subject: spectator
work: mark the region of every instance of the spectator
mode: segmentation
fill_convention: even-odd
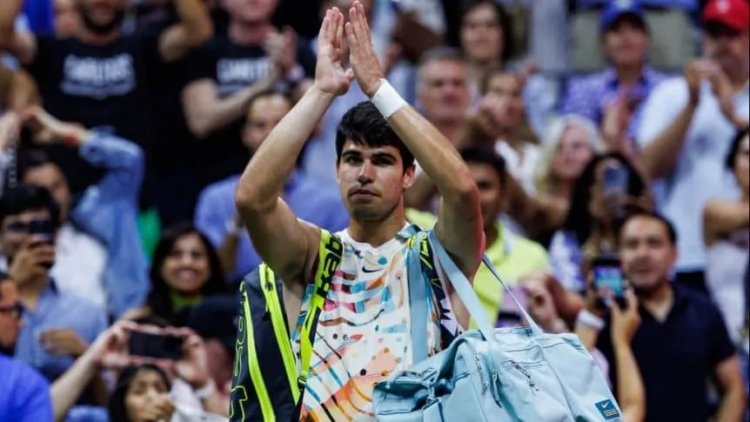
[[[656,182],[654,189],[656,201],[661,211],[676,224],[679,235],[679,257],[676,267],[676,281],[705,290],[704,275],[706,260],[702,234],[702,212],[707,201],[712,198],[725,199],[736,197],[739,193],[737,187],[722,181],[728,176],[722,165],[736,130],[747,127],[750,111],[750,30],[750,10],[746,0],[709,0],[703,12],[705,58],[694,61],[685,68],[685,77],[666,81],[655,88],[644,106],[643,117],[637,139],[642,150],[640,161],[648,177]]]
[[[633,142],[640,119],[642,102],[656,85],[665,79],[665,75],[646,65],[650,39],[649,30],[642,7],[639,0],[617,1],[612,0],[608,2],[601,14],[600,21],[600,32],[602,48],[610,63],[609,68],[590,75],[571,78],[568,83],[567,92],[562,105],[562,112],[566,114],[574,113],[586,117],[600,126],[606,143],[609,148],[618,150],[629,155],[633,150]]]
[[[109,405],[109,417],[112,422],[130,422],[170,420],[175,410],[175,402],[169,395],[171,384],[165,372],[154,364],[143,364],[126,368],[119,377]]]
[[[746,129],[737,133],[726,158],[726,167],[734,173],[735,179],[741,190],[741,198],[733,201],[709,201],[705,207],[703,219],[704,234],[707,250],[706,282],[709,292],[723,314],[729,334],[735,344],[739,345],[743,339],[742,334],[747,316],[747,297],[743,287],[746,265],[741,265],[748,262],[750,243],[750,183],[749,179],[750,167],[750,138]]]
[[[73,362],[73,358],[82,354],[86,348],[106,326],[107,317],[104,309],[77,294],[59,289],[49,272],[55,260],[56,231],[59,220],[59,209],[46,189],[25,185],[21,185],[7,191],[0,201],[0,248],[8,260],[8,272],[17,284],[24,308],[24,323],[16,350],[16,357],[37,369],[50,380],[57,379]]]
[[[189,307],[197,304],[210,295],[223,294],[226,290],[222,268],[218,255],[206,236],[187,222],[165,229],[155,251],[150,272],[151,288],[145,306],[127,314],[128,319],[152,315],[162,318],[171,324],[181,326],[184,322],[184,313]]]
[[[200,196],[196,210],[196,225],[211,241],[217,249],[225,273],[229,276],[228,281],[233,285],[262,262],[239,220],[234,200],[234,194],[241,174],[236,174],[224,180],[208,186]],[[326,188],[307,176],[302,170],[298,169],[286,184],[284,190],[284,199],[300,218],[330,230],[339,230],[347,226],[348,217],[337,191]],[[271,131],[290,109],[292,104],[289,98],[279,93],[265,92],[253,98],[248,108],[246,121],[242,134],[244,144],[252,152],[256,151]]]
[[[82,21],[81,16],[76,4],[76,0],[54,0],[54,33],[61,38],[73,36],[81,30]]]
[[[150,100],[159,90],[158,78],[164,63],[180,59],[192,48],[210,38],[213,30],[207,11],[200,0],[181,0],[175,2],[180,21],[156,36],[139,33],[124,35],[122,26],[127,6],[126,0],[76,0],[82,23],[71,36],[39,35],[14,30],[13,23],[23,4],[23,0],[5,0],[0,7],[0,47],[12,54],[29,70],[38,85],[45,107],[51,114],[64,121],[78,122],[86,127],[106,127],[117,135],[133,141],[148,151],[152,127],[150,123]],[[49,151],[64,171],[73,193],[79,193],[101,175],[78,157],[77,151],[57,146]]]
[[[563,227],[554,234],[549,249],[552,268],[555,276],[567,290],[583,292],[586,285],[582,266],[592,258],[603,253],[615,252],[615,240],[618,221],[624,217],[627,208],[634,205],[646,205],[649,198],[648,190],[639,174],[626,158],[621,153],[611,152],[595,157],[588,163],[575,185],[569,202],[570,207]]]
[[[296,36],[290,29],[279,34],[270,21],[279,0],[260,0],[250,8],[245,0],[227,0],[222,3],[231,18],[226,33],[218,34],[209,42],[196,51],[192,57],[188,77],[189,81],[182,91],[182,103],[188,127],[195,136],[202,140],[200,145],[201,167],[194,170],[199,172],[201,187],[240,172],[246,157],[247,152],[240,141],[243,121],[249,104],[255,96],[286,82],[297,82],[304,77],[304,72],[297,62]]]
[[[60,289],[87,293],[88,299],[107,309],[109,314],[118,317],[128,310],[142,304],[148,291],[147,263],[138,234],[137,223],[138,202],[137,195],[143,175],[143,155],[139,147],[127,141],[101,131],[89,131],[75,124],[59,121],[39,107],[34,107],[25,112],[26,124],[38,126],[44,133],[44,138],[37,141],[46,144],[64,144],[71,148],[77,148],[83,159],[94,167],[105,169],[105,174],[98,183],[87,188],[77,200],[73,200],[66,178],[59,167],[42,150],[27,151],[21,162],[21,180],[25,183],[47,189],[52,195],[60,208],[60,227],[57,237],[56,259],[51,274]]]
[[[13,352],[21,327],[22,305],[14,282],[6,273],[0,273],[0,371],[3,375],[0,379],[0,420],[7,421],[29,422],[46,421],[52,420],[52,405],[48,382],[33,369],[25,364],[12,358]]]
[[[676,236],[673,226],[665,218],[653,213],[638,213],[626,219],[619,233],[618,250],[624,274],[635,290],[641,304],[639,311],[642,322],[632,340],[632,350],[642,375],[645,388],[647,421],[681,420],[708,420],[711,415],[706,379],[715,378],[721,399],[715,420],[739,421],[743,417],[746,401],[738,357],[728,335],[720,312],[709,300],[677,284],[671,283],[671,271],[677,257]],[[609,334],[609,320],[598,336],[596,344],[609,361],[617,363],[613,340]],[[618,385],[618,373],[609,372],[614,385]]]

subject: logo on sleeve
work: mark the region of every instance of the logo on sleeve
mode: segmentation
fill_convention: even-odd
[[[597,409],[604,418],[606,420],[614,419],[620,416],[619,411],[615,405],[611,400],[607,399],[599,402],[595,404]]]

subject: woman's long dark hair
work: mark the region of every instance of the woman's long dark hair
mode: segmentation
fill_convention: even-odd
[[[172,324],[177,323],[177,315],[172,305],[169,287],[160,273],[164,262],[171,252],[178,239],[188,235],[197,235],[206,250],[209,266],[210,275],[208,281],[200,288],[200,295],[204,296],[227,293],[227,289],[221,264],[215,249],[206,236],[190,223],[183,222],[165,229],[156,247],[150,272],[151,290],[147,299],[147,303],[152,313],[166,319]]]
[[[460,4],[460,11],[456,36],[455,45],[460,46],[460,34],[464,19],[467,14],[477,7],[486,4],[492,6],[496,13],[502,34],[502,51],[499,58],[503,66],[506,66],[509,60],[514,56],[515,52],[514,36],[512,22],[509,15],[505,9],[498,1],[492,0],[464,0]]]
[[[569,211],[563,229],[574,233],[579,244],[584,244],[590,235],[594,223],[594,219],[589,210],[589,206],[591,199],[591,187],[596,183],[596,170],[601,163],[609,159],[617,160],[628,172],[628,195],[638,198],[644,195],[647,191],[645,183],[636,169],[625,156],[618,152],[600,154],[591,159],[577,180],[571,195]]]
[[[127,392],[135,377],[140,371],[149,370],[157,372],[167,387],[170,388],[170,383],[168,378],[164,371],[156,365],[150,364],[143,364],[141,365],[128,367],[123,370],[119,377],[115,388],[109,400],[108,407],[108,413],[110,422],[128,422],[130,419],[125,404],[125,399]]]

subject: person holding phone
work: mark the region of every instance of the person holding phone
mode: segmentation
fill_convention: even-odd
[[[656,213],[641,211],[626,217],[618,233],[617,252],[621,263],[622,281],[627,280],[638,299],[637,311],[642,323],[632,334],[631,350],[643,379],[646,402],[645,421],[679,420],[708,420],[711,416],[720,421],[741,420],[745,407],[745,394],[738,356],[728,334],[721,314],[714,304],[704,297],[678,284],[672,283],[672,270],[677,258],[677,236],[671,222]],[[607,318],[598,303],[609,303],[612,308],[619,309],[611,288],[604,285],[613,285],[611,276],[598,290],[589,289],[589,310],[578,315],[578,326],[589,330],[582,337],[589,346],[596,345],[610,364],[610,378],[617,392],[622,388],[622,377],[630,377],[628,373],[619,369],[623,359],[623,343],[613,330],[619,322],[615,317]],[[707,379],[715,379],[721,400],[714,416],[708,400]],[[625,292],[626,303],[631,295]]]

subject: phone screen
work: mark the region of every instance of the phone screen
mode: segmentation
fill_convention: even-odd
[[[621,307],[625,306],[624,294],[626,286],[625,280],[620,265],[619,258],[612,256],[594,258],[592,267],[594,284],[594,288],[599,293],[603,288],[611,292],[614,299]],[[600,304],[606,308],[606,303],[602,300]]]
[[[150,333],[138,331],[134,331],[130,333],[129,346],[129,351],[131,355],[137,356],[159,358],[177,360],[181,358],[182,354],[183,339],[179,337],[168,335]]]
[[[626,195],[628,191],[628,186],[629,182],[628,177],[628,172],[626,168],[622,166],[616,166],[614,167],[609,167],[604,170],[603,179],[603,186],[605,194],[609,194]]]

